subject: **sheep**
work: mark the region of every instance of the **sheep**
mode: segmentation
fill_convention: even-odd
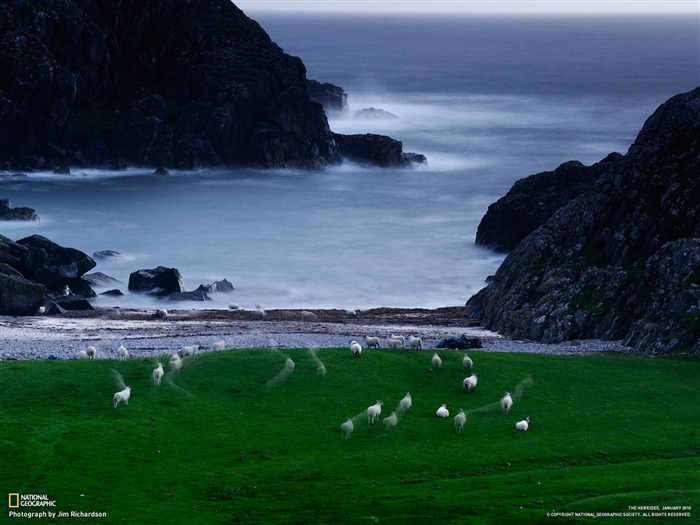
[[[350,344],[350,349],[354,358],[359,358],[361,355],[362,351],[362,347],[358,342],[353,340]]]
[[[422,349],[422,342],[420,338],[418,337],[409,336],[409,338],[408,342],[411,349],[415,349],[418,350]]]
[[[468,370],[470,370],[473,366],[473,362],[471,358],[465,353],[462,362],[463,366]]]
[[[168,316],[168,311],[165,309],[157,309],[155,313],[153,315],[154,318],[159,319],[166,319]]]
[[[387,347],[390,349],[394,349],[403,348],[403,344],[401,340],[400,339],[396,339],[389,337],[391,338],[387,338]]]
[[[211,346],[211,349],[214,351],[220,351],[225,349],[225,342],[223,341],[216,341],[218,342],[214,342]]]
[[[405,412],[407,411],[411,408],[412,404],[412,397],[411,395],[408,391],[405,396],[401,400],[399,404],[400,408],[401,411]]]
[[[383,402],[378,400],[375,404],[368,407],[367,412],[368,423],[372,423],[377,420],[381,412],[381,407],[383,404]]]
[[[153,370],[152,375],[153,383],[157,386],[159,386],[162,378],[164,374],[163,365],[159,362],[156,368]]]
[[[47,309],[47,307],[45,306],[40,306],[38,310],[38,314],[42,315],[46,313]]]
[[[255,310],[252,312],[254,316],[258,317],[262,317],[261,318],[266,316],[266,312],[265,311],[260,304],[256,304],[255,306]]]
[[[285,362],[284,368],[287,373],[287,375],[291,375],[295,367],[295,363],[292,359],[288,357]]]
[[[458,413],[454,418],[455,427],[457,432],[461,433],[464,425],[466,421],[466,416],[463,410],[464,409],[460,409]]]
[[[515,429],[519,431],[527,431],[529,427],[530,421],[531,423],[531,419],[529,416],[522,420],[520,421],[515,424]]]
[[[380,344],[379,339],[378,337],[370,336],[365,336],[365,343],[367,348],[380,348]]]
[[[170,370],[174,372],[180,370],[182,366],[182,360],[179,355],[178,353],[172,355],[169,362],[169,366]]]
[[[405,344],[405,340],[404,336],[398,335],[394,335],[393,333],[389,335],[388,339],[390,339],[399,340],[401,343],[401,348],[404,348]]]
[[[78,354],[78,359],[87,359],[89,358],[88,354],[86,350],[80,350]]]
[[[506,392],[500,401],[500,404],[504,414],[508,414],[513,404],[513,401],[510,393]]]
[[[477,385],[478,379],[478,374],[472,374],[463,380],[463,388],[465,393],[468,393],[474,390]]]
[[[347,417],[347,421],[340,425],[343,440],[347,440],[350,436],[354,429],[354,425],[351,419]]]
[[[445,418],[449,417],[449,412],[446,404],[442,404],[440,408],[436,411],[436,416],[441,418]]]
[[[432,357],[432,366],[437,369],[441,367],[442,360],[441,359],[437,353],[434,353]]]
[[[117,350],[118,358],[120,360],[126,360],[129,354],[127,349],[121,343]]]
[[[398,419],[396,414],[393,410],[390,415],[389,417],[383,419],[382,423],[383,427],[387,429],[390,428],[394,427],[397,425]]]
[[[115,393],[113,399],[114,408],[116,409],[117,405],[122,401],[128,406],[128,401],[130,397],[131,391],[131,387],[127,386],[127,387],[120,391]]]
[[[182,349],[178,351],[178,355],[181,359],[182,358],[189,356],[193,356],[198,349],[199,349],[199,344],[194,344],[196,345],[186,346],[182,348]]]
[[[88,346],[86,350],[87,355],[89,360],[90,359],[95,359],[97,354],[97,350],[95,346]]]

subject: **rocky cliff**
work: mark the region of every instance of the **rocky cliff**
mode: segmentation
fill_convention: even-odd
[[[47,168],[68,164],[115,166],[131,163],[186,168],[218,164],[316,168],[340,161],[322,107],[308,98],[305,67],[299,58],[286,55],[259,26],[228,0],[9,0],[0,4],[0,161],[9,166]]]
[[[511,251],[488,286],[468,301],[483,325],[509,336],[551,342],[582,338],[620,339],[648,354],[682,351],[700,352],[700,94],[699,88],[672,98],[657,109],[648,119],[626,155],[597,165],[594,182],[553,213],[543,224],[528,235]]]

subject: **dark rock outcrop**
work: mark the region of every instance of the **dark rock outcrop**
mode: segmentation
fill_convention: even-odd
[[[477,229],[476,244],[501,252],[509,252],[525,237],[548,220],[560,208],[590,188],[600,176],[611,167],[611,163],[618,162],[624,157],[614,152],[598,163],[587,167],[577,161],[566,162],[553,171],[543,172],[518,180],[505,196],[489,206]]]
[[[328,83],[321,83],[315,80],[307,80],[307,88],[310,99],[322,105],[327,114],[346,114],[348,111],[347,93],[341,87]]]
[[[553,342],[590,338],[618,339],[648,354],[682,351],[700,352],[700,134],[700,92],[700,88],[671,98],[650,115],[625,157],[609,164],[590,188],[558,210],[541,226],[521,241],[507,257],[489,285],[469,300],[469,304],[484,326],[511,337]]]
[[[180,293],[185,292],[184,281],[179,271],[175,268],[169,268],[162,266],[152,269],[143,269],[131,273],[129,279],[128,288],[130,291],[143,292],[149,292],[158,295],[166,296],[175,293]]]
[[[399,120],[399,117],[396,115],[383,109],[379,108],[370,107],[356,111],[352,117],[356,119],[377,120]]]
[[[0,315],[35,315],[44,302],[45,287],[26,278],[19,272],[10,265],[0,262]]]
[[[10,0],[0,5],[0,161],[9,161],[11,166],[66,169],[70,165],[123,166],[124,161],[143,165],[188,168],[219,164],[276,167],[320,167],[340,161],[322,107],[309,99],[305,67],[299,58],[286,55],[254,20],[249,19],[230,0]]]
[[[39,217],[34,209],[26,207],[12,207],[10,200],[6,198],[4,199],[0,199],[0,220],[36,221],[38,221]]]
[[[201,290],[197,290],[188,292],[171,293],[168,297],[168,301],[209,301],[213,300],[207,295],[207,293]]]
[[[402,142],[383,135],[373,134],[365,134],[347,135],[332,133],[342,157],[352,161],[382,167],[411,167],[416,163],[421,164],[426,162],[425,156],[413,153],[404,153]]]
[[[224,279],[207,285],[201,284],[195,291],[201,291],[209,293],[220,292],[228,293],[234,291],[235,289],[232,283],[226,279]]]

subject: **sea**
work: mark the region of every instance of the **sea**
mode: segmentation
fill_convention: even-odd
[[[37,210],[40,222],[0,222],[0,232],[14,241],[35,233],[90,254],[103,250],[117,250],[119,257],[99,260],[95,269],[120,281],[124,297],[100,296],[92,301],[95,306],[130,308],[256,308],[310,308],[434,307],[462,305],[494,274],[505,256],[474,245],[476,229],[488,206],[506,193],[516,180],[574,159],[590,165],[614,151],[626,153],[646,119],[665,99],[700,85],[700,31],[697,19],[665,17],[486,17],[321,16],[265,13],[254,17],[283,50],[304,60],[309,78],[342,86],[348,94],[349,113],[329,117],[332,130],[342,133],[381,133],[402,141],[405,151],[425,154],[428,165],[413,169],[378,169],[349,163],[319,171],[234,169],[228,170],[172,171],[170,177],[153,176],[153,168],[129,167],[125,172],[74,168],[70,174],[28,173],[26,178],[0,177],[0,197]],[[188,290],[226,278],[234,284],[234,292],[210,294],[212,301],[174,303],[126,290],[130,272],[158,266],[175,267],[181,272]],[[397,117],[384,119],[354,118],[357,111],[369,108],[381,109]]]

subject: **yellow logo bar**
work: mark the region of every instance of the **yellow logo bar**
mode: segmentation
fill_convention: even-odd
[[[19,501],[20,497],[19,493],[9,493],[8,498],[8,507],[11,508],[19,508]]]

